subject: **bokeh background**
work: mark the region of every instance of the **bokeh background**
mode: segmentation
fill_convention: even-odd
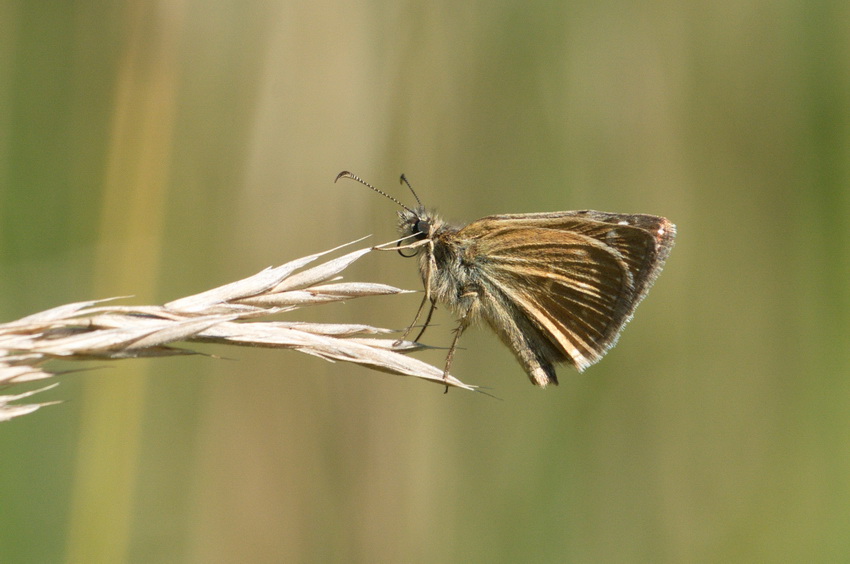
[[[0,2],[0,320],[10,320],[66,302],[129,294],[136,304],[163,303],[368,234],[377,242],[394,239],[395,205],[353,183],[332,184],[336,173],[347,168],[410,203],[397,178],[404,171],[424,201],[458,222],[492,214],[588,208],[665,215],[679,225],[679,238],[666,269],[609,357],[582,375],[563,369],[559,388],[536,390],[497,339],[483,330],[467,332],[453,371],[466,382],[487,386],[501,401],[291,353],[250,349],[210,350],[233,360],[198,357],[123,362],[61,377],[62,385],[40,397],[67,401],[2,425],[0,435],[0,561],[9,562],[833,562],[850,560],[850,34],[850,4],[841,1],[537,2],[337,2],[268,0],[13,2]],[[287,318],[405,327],[420,299],[412,295],[301,310]],[[346,278],[421,288],[414,263],[394,253],[371,254],[346,271]],[[453,320],[440,311],[426,341],[438,347],[449,344]],[[440,365],[444,350],[418,355]]]

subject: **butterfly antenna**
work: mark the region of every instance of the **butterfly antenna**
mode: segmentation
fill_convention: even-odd
[[[418,196],[414,190],[413,189],[406,177],[405,174],[402,173],[400,177],[400,182],[406,184],[412,193],[417,202],[418,206],[421,208],[423,207],[421,202]]]
[[[346,178],[354,180],[370,188],[374,191],[386,197],[407,211],[415,215],[415,212],[403,204],[397,199],[363,180],[349,171],[342,171],[337,176],[334,182],[336,183],[340,178]]]

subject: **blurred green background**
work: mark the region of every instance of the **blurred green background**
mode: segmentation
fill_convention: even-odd
[[[395,205],[353,183],[332,183],[345,168],[409,202],[397,178],[404,171],[425,202],[458,222],[492,214],[589,208],[665,215],[679,225],[679,237],[666,269],[612,353],[582,376],[562,368],[559,388],[536,390],[497,339],[482,329],[466,333],[453,372],[466,382],[490,387],[502,402],[285,351],[208,349],[236,361],[200,357],[121,362],[61,378],[62,385],[40,397],[67,401],[0,426],[0,561],[7,562],[834,562],[850,560],[850,135],[850,5],[846,2],[453,2],[447,1],[342,3],[264,0],[27,2],[0,2],[0,320],[10,320],[66,302],[132,294],[131,303],[163,303],[371,233],[375,243],[395,238]],[[288,319],[358,322],[404,328],[420,300],[412,295],[301,310]],[[346,272],[346,278],[421,288],[414,262],[386,252],[369,255]],[[450,343],[452,318],[440,311],[426,341],[443,347]],[[444,350],[418,355],[439,366]]]

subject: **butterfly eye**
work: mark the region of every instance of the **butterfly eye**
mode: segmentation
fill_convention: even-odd
[[[430,231],[431,227],[431,222],[428,220],[418,219],[413,226],[413,232],[418,240],[425,239],[428,235]]]

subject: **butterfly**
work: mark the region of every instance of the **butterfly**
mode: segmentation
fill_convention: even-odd
[[[448,375],[461,334],[471,325],[483,320],[512,352],[533,384],[543,387],[558,383],[554,365],[566,363],[581,372],[601,359],[616,343],[621,332],[660,273],[674,243],[677,227],[664,217],[642,214],[621,214],[587,210],[486,216],[463,226],[451,225],[423,207],[416,193],[417,207],[411,208],[345,170],[336,177],[360,182],[401,205],[398,228],[403,238],[397,249],[419,256],[419,269],[426,292],[413,322],[404,334],[403,339],[417,322],[426,303],[431,304],[425,323],[416,340],[421,338],[438,303],[447,307],[460,320],[447,355],[444,374]],[[403,174],[401,180],[410,186]]]

